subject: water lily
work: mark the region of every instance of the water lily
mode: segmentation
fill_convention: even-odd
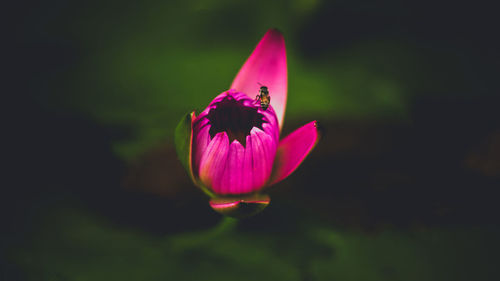
[[[286,178],[296,169],[317,143],[319,137],[316,120],[299,128],[281,140],[280,133],[283,122],[287,97],[287,70],[285,44],[282,34],[273,28],[266,33],[238,73],[229,90],[220,94],[198,115],[194,112],[187,114],[176,129],[176,145],[179,156],[194,183],[211,197],[210,204],[214,210],[226,215],[239,217],[254,214],[266,207],[270,201],[269,195],[265,194],[266,188]],[[262,106],[258,95],[262,86],[267,87],[270,97],[269,107]]]

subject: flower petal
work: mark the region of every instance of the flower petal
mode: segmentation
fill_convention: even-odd
[[[224,171],[226,168],[229,149],[229,140],[227,135],[225,132],[221,132],[216,134],[210,142],[201,158],[199,166],[199,175],[201,182],[208,187],[216,186],[221,190],[221,186],[220,182],[224,175]],[[217,193],[217,189],[213,191]]]
[[[219,186],[216,182],[211,186],[215,193],[224,195],[231,194],[235,195],[240,194],[247,194],[261,189],[269,179],[271,175],[274,157],[277,145],[272,137],[261,130],[257,128],[253,128],[250,134],[246,139],[246,147],[244,147],[237,141],[233,141],[230,146],[227,162],[227,166]]]
[[[313,121],[299,128],[283,139],[280,142],[277,150],[273,168],[273,173],[270,181],[270,185],[274,184],[284,179],[290,175],[301,163],[313,148],[319,139],[319,135],[317,122]]]
[[[276,152],[277,146],[272,137],[261,130],[257,128],[253,128],[249,137],[247,137],[247,150],[248,148],[252,149],[252,157],[251,161],[252,168],[248,180],[252,179],[252,187],[250,191],[256,191],[264,187],[266,183],[269,179],[271,175],[272,171],[273,164]],[[248,144],[248,140],[251,139],[249,146]]]
[[[236,140],[229,144],[227,134],[224,132],[218,133],[210,142],[201,159],[199,173],[201,181],[216,194],[223,195],[233,195],[248,194],[261,189],[268,181],[271,175],[273,162],[277,146],[272,136],[257,128],[253,128],[250,135],[246,138],[246,148]]]
[[[191,163],[194,177],[197,178],[199,177],[199,166],[201,162],[201,159],[205,152],[210,142],[210,136],[209,131],[210,129],[209,120],[205,118],[197,118],[193,123],[193,130],[192,153],[192,161]]]
[[[225,172],[223,180],[223,184],[229,192],[226,193],[235,194],[244,193],[243,185],[245,180],[242,176],[243,168],[243,162],[245,150],[242,144],[241,144],[236,140],[231,143],[229,148],[228,161],[228,166]]]
[[[269,205],[270,201],[270,197],[265,194],[251,194],[246,196],[238,197],[224,197],[220,198],[216,197],[210,200],[210,206],[217,212],[224,215],[233,217],[238,218],[243,218],[251,216],[262,211],[265,207]]]
[[[250,56],[242,67],[232,83],[231,88],[244,93],[254,100],[259,91],[260,85],[267,86],[269,90],[272,105],[276,113],[280,128],[282,127],[285,111],[287,95],[287,72],[286,53],[284,39],[281,33],[275,29],[270,29],[264,36],[258,44]]]
[[[271,105],[267,110],[256,109],[261,116],[263,123],[259,126],[252,127],[244,139],[232,138],[231,131],[220,131],[214,135],[211,128],[215,126],[211,110],[216,110],[226,99],[239,101],[241,108],[253,108],[257,106],[255,101],[249,98],[243,93],[230,90],[219,95],[193,122],[192,164],[194,177],[205,187],[210,190],[216,195],[239,195],[252,193],[259,190],[265,186],[271,176],[273,164],[279,140],[279,130],[277,118]],[[231,117],[232,111],[227,111],[228,116],[217,116],[223,118],[240,118],[236,115]]]

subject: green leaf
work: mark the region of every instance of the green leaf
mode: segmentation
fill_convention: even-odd
[[[191,157],[192,145],[192,119],[195,115],[194,111],[186,114],[181,120],[176,127],[174,136],[174,140],[177,154],[182,164],[187,171],[193,181],[194,181],[194,177],[192,171],[192,166],[191,162],[192,156]]]

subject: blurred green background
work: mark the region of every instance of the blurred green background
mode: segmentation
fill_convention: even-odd
[[[9,4],[4,17],[7,79],[4,89],[4,158],[8,166],[1,193],[0,280],[498,280],[499,240],[497,190],[500,180],[499,45],[495,10],[481,3],[464,5],[443,1],[421,1],[412,4],[395,1],[327,1],[323,0],[253,1],[202,0],[198,1],[52,1]],[[226,89],[256,44],[269,28],[281,29],[287,45],[289,91],[283,136],[310,120],[318,120],[324,129],[323,139],[297,171],[271,191],[272,203],[263,213],[240,222],[224,219],[209,208],[206,197],[191,184],[175,155],[172,130],[185,112],[203,108],[218,94]]]

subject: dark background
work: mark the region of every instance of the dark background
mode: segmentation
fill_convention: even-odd
[[[483,1],[466,3],[426,1],[411,4],[394,1],[257,1],[239,2],[222,0],[192,1],[105,1],[52,1],[10,4],[5,8],[3,41],[5,78],[3,104],[4,173],[0,201],[0,280],[471,280],[498,280],[498,190],[500,179],[499,51],[497,9]],[[310,120],[318,120],[325,131],[322,140],[294,174],[271,190],[272,204],[258,216],[237,222],[224,220],[208,206],[206,197],[191,184],[175,155],[172,130],[185,112],[206,106],[214,96],[227,89],[238,70],[268,28],[280,28],[286,40],[289,71],[289,95],[283,136]]]

